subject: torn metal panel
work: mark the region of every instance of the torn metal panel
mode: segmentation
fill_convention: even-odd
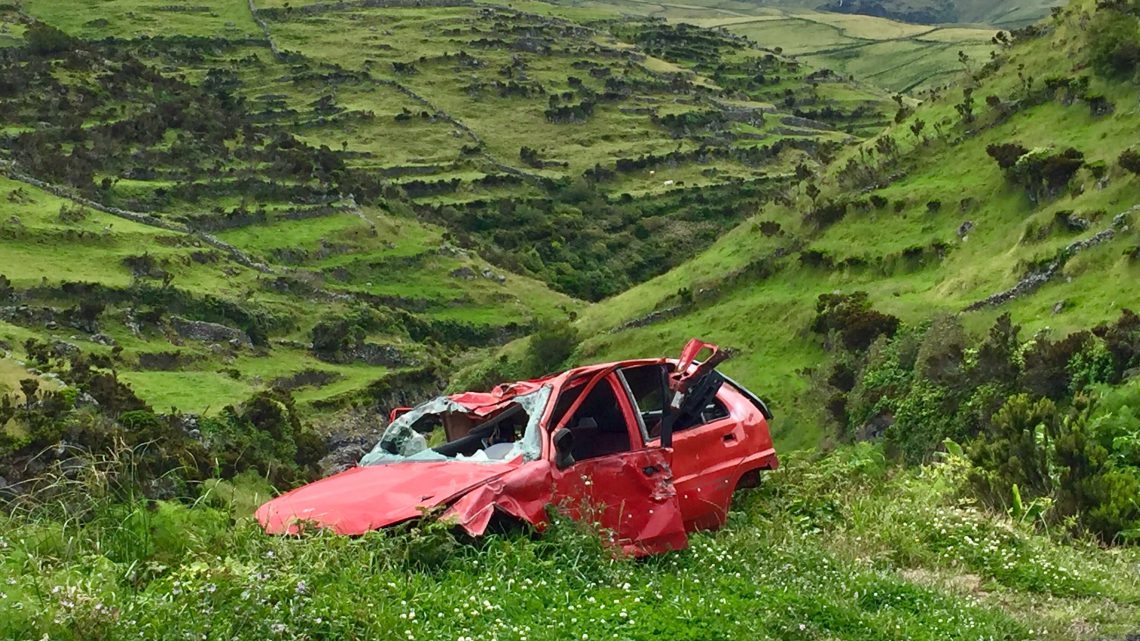
[[[559,499],[559,507],[572,518],[592,522],[611,535],[611,542],[627,554],[638,556],[661,553],[689,547],[678,499],[673,485],[667,450],[656,448],[630,452],[580,462],[554,477],[555,492]]]
[[[453,522],[472,536],[479,536],[485,533],[496,510],[542,530],[548,523],[546,508],[553,503],[553,488],[550,464],[544,461],[538,461],[507,473],[479,486],[458,500],[442,515],[441,519]]]
[[[273,534],[295,534],[307,527],[326,528],[343,535],[357,535],[420,517],[426,511],[446,503],[473,488],[517,467],[503,462],[482,465],[458,464],[452,462],[418,461],[366,467],[356,467],[289,492],[261,506],[255,516],[266,531]]]

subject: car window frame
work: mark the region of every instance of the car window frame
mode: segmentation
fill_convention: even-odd
[[[621,369],[619,365],[615,365],[595,373],[583,385],[583,389],[575,400],[559,419],[558,423],[548,428],[547,441],[550,441],[558,430],[566,428],[585,401],[598,385],[607,384],[611,386],[611,390],[625,421],[630,446],[628,450],[610,453],[600,456],[577,461],[567,469],[571,469],[579,463],[652,448],[643,436],[640,428],[641,422],[639,414],[635,409],[637,405],[631,400],[629,388],[619,375]],[[556,407],[559,398],[564,391],[560,390],[558,394],[551,396],[551,408]],[[549,449],[552,457],[554,449],[551,442]],[[655,448],[660,448],[659,443]]]

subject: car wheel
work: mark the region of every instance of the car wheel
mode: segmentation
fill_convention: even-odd
[[[741,476],[734,490],[734,493],[744,490],[757,487],[761,484],[760,469],[754,469],[746,472]]]

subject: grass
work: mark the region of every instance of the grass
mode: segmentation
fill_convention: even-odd
[[[990,125],[995,116],[982,112],[970,136],[962,136],[954,106],[962,97],[959,90],[922,105],[908,120],[884,133],[901,145],[895,177],[856,201],[874,195],[886,199],[885,207],[852,208],[843,220],[821,231],[802,223],[813,203],[797,189],[790,206],[770,204],[682,266],[581,311],[577,325],[584,339],[572,361],[601,362],[639,356],[674,355],[693,335],[738,349],[738,356],[724,365],[725,371],[772,403],[777,415],[772,428],[778,445],[786,450],[813,446],[828,440],[821,400],[813,394],[815,368],[827,356],[820,341],[808,333],[817,296],[835,291],[868,290],[876,307],[916,325],[939,313],[956,314],[971,304],[1013,286],[1033,262],[1055,257],[1067,244],[1105,228],[1116,214],[1127,211],[1140,201],[1140,180],[1115,166],[1117,156],[1133,142],[1136,110],[1120,109],[1112,116],[1094,116],[1082,102],[1066,106],[1055,100],[1028,107],[1002,123]],[[1057,336],[1118,318],[1121,309],[1140,306],[1136,293],[1123,284],[1140,279],[1140,264],[1124,255],[1139,237],[1134,225],[1110,242],[1086,251],[1066,264],[1063,277],[1002,307],[961,315],[967,328],[984,333],[1000,313],[1008,311],[1026,336],[1041,330]],[[1085,152],[1089,162],[1103,162],[1108,172],[1102,183],[1082,170],[1068,191],[1047,202],[1031,203],[1022,188],[1009,183],[986,152],[987,145],[1012,140],[1034,146],[1075,147]],[[979,95],[1016,96],[1025,91],[1017,70],[1043,78],[1071,65],[1071,48],[1082,36],[1079,21],[1070,17],[1051,38],[1035,39],[1011,50],[1003,66],[976,89]],[[805,266],[794,252],[769,274],[749,277],[746,266],[798,241],[837,264],[856,258],[863,263],[829,268]],[[1039,242],[1023,239],[1028,226],[1044,227],[1063,209],[1096,217],[1093,227],[1084,233],[1054,233]],[[1090,90],[1121,106],[1135,103],[1136,86],[1092,77]],[[860,152],[845,150],[819,182],[826,187],[821,200],[850,197],[833,173]],[[624,330],[623,325],[654,311],[682,305],[682,292],[690,292],[694,302],[647,326]],[[759,231],[761,222],[779,222],[782,236],[766,237]],[[909,125],[920,118],[930,127],[919,138],[909,131]],[[906,259],[906,250],[936,247],[940,242],[944,250],[926,250],[921,259]],[[975,224],[965,239],[958,236],[959,226],[967,220]],[[929,202],[938,200],[942,205],[931,214]]]
[[[964,51],[974,60],[986,61],[994,47],[990,41],[998,29],[979,26],[942,26],[918,25],[872,16],[814,11],[815,6],[800,6],[796,3],[781,3],[775,7],[736,2],[655,3],[638,0],[611,0],[601,4],[624,12],[661,17],[674,22],[686,22],[709,28],[721,28],[749,38],[762,47],[780,50],[816,68],[825,68],[892,91],[915,92],[946,83],[949,75],[961,70],[957,52]],[[1021,15],[1045,11],[1037,6]]]
[[[318,535],[297,539],[266,538],[245,516],[268,490],[251,478],[212,484],[207,498],[191,506],[160,502],[148,510],[95,498],[88,518],[61,526],[46,506],[5,520],[0,542],[0,634],[10,638],[159,638],[422,638],[577,639],[736,638],[966,639],[989,638],[1064,640],[1132,633],[1140,601],[1135,550],[1108,551],[1076,541],[1063,543],[1003,518],[980,513],[955,497],[964,470],[960,461],[907,471],[884,467],[879,451],[864,446],[829,456],[790,460],[759,489],[739,497],[724,531],[693,535],[689,550],[639,562],[614,558],[598,546],[597,534],[561,521],[539,539],[500,534],[475,543],[457,543],[445,529],[430,525],[352,539]]]
[[[30,0],[21,4],[26,11],[72,34],[87,37],[110,35],[121,37],[159,36],[170,33],[216,37],[256,37],[260,34],[245,3],[232,0],[197,0],[191,5],[173,5],[162,0],[84,0],[63,4],[49,0]]]
[[[175,408],[179,410],[205,414],[217,413],[226,405],[236,404],[248,397],[252,391],[248,385],[214,372],[176,371],[172,372],[121,372],[120,377],[153,406],[163,411]]]

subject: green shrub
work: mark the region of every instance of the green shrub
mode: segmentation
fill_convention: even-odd
[[[1133,73],[1140,63],[1140,21],[1137,17],[1110,8],[1100,8],[1093,17],[1088,29],[1088,49],[1089,61],[1098,72],[1106,76],[1126,76]]]
[[[971,341],[961,323],[956,316],[943,315],[936,318],[924,334],[917,354],[915,366],[919,375],[927,380],[956,392],[962,391],[969,383],[966,379],[966,368],[965,355]]]
[[[217,468],[217,473],[224,478],[230,478],[246,470],[255,469],[277,486],[287,485],[314,478],[317,474],[316,463],[325,453],[324,441],[302,425],[290,393],[280,390],[261,391],[240,406],[226,406],[217,418],[203,418],[200,422],[202,436],[211,461]]]
[[[849,428],[852,432],[877,417],[893,416],[897,411],[899,403],[907,395],[914,377],[914,366],[921,336],[913,331],[903,331],[892,339],[881,337],[868,350],[864,364],[848,397],[848,408]]]
[[[1055,459],[1059,470],[1058,509],[1062,515],[1075,515],[1083,525],[1107,542],[1119,539],[1140,540],[1140,382],[1134,382],[1123,388],[1107,392],[1089,408],[1077,413],[1066,421],[1055,443]]]
[[[1103,341],[1094,339],[1087,342],[1085,348],[1073,355],[1069,361],[1066,368],[1069,376],[1070,393],[1075,394],[1096,385],[1112,382],[1114,375],[1114,360]]]
[[[1004,510],[1010,503],[1013,485],[1018,485],[1022,496],[1028,499],[1049,495],[1053,487],[1049,467],[1050,441],[1056,437],[1060,420],[1056,405],[1047,398],[1033,400],[1029,395],[1019,394],[1009,399],[993,417],[988,432],[975,439],[969,449],[969,457],[975,466],[968,478],[980,498],[992,507]]]
[[[70,51],[79,44],[76,40],[64,32],[50,25],[40,22],[35,22],[28,27],[24,33],[26,45],[31,52],[41,55],[48,55]]]
[[[1050,149],[1034,149],[1022,155],[1014,165],[1005,170],[1008,178],[1025,189],[1031,201],[1036,202],[1055,197],[1065,188],[1084,164],[1084,154],[1075,148],[1068,148],[1057,153]]]
[[[922,462],[941,445],[946,438],[955,436],[955,413],[956,405],[950,392],[945,388],[925,379],[918,379],[898,405],[894,423],[886,430],[884,444],[889,454],[902,459],[909,464],[917,464]]]
[[[1126,371],[1132,368],[1140,367],[1140,316],[1128,309],[1124,309],[1115,323],[1099,325],[1092,332],[1104,341],[1105,348],[1112,355],[1114,366],[1113,376],[1109,381],[1114,383],[1120,381]]]
[[[975,361],[970,371],[971,378],[979,384],[992,384],[1005,388],[1011,388],[1015,385],[1020,372],[1021,365],[1019,327],[1013,323],[1009,314],[1005,313],[998,318],[977,350]]]
[[[1036,396],[1043,396],[1057,401],[1067,397],[1072,386],[1072,371],[1070,363],[1076,355],[1089,349],[1094,341],[1094,336],[1088,332],[1075,332],[1056,342],[1043,338],[1036,339],[1023,353],[1024,364],[1022,375],[1022,388]]]
[[[850,294],[837,293],[821,294],[817,300],[815,317],[810,328],[815,333],[827,335],[833,332],[837,333],[848,350],[866,350],[880,335],[893,336],[901,323],[897,317],[873,310],[868,294],[863,291],[857,291]]]
[[[561,320],[544,320],[539,323],[527,346],[526,363],[531,375],[539,375],[559,370],[577,347],[579,340],[577,329],[566,319]]]
[[[1118,163],[1120,167],[1134,174],[1140,175],[1140,151],[1133,149],[1127,149],[1119,155]]]
[[[1003,143],[999,144],[991,144],[986,148],[987,154],[994,159],[1002,170],[1007,170],[1015,166],[1018,160],[1029,151],[1027,148],[1017,143]]]

